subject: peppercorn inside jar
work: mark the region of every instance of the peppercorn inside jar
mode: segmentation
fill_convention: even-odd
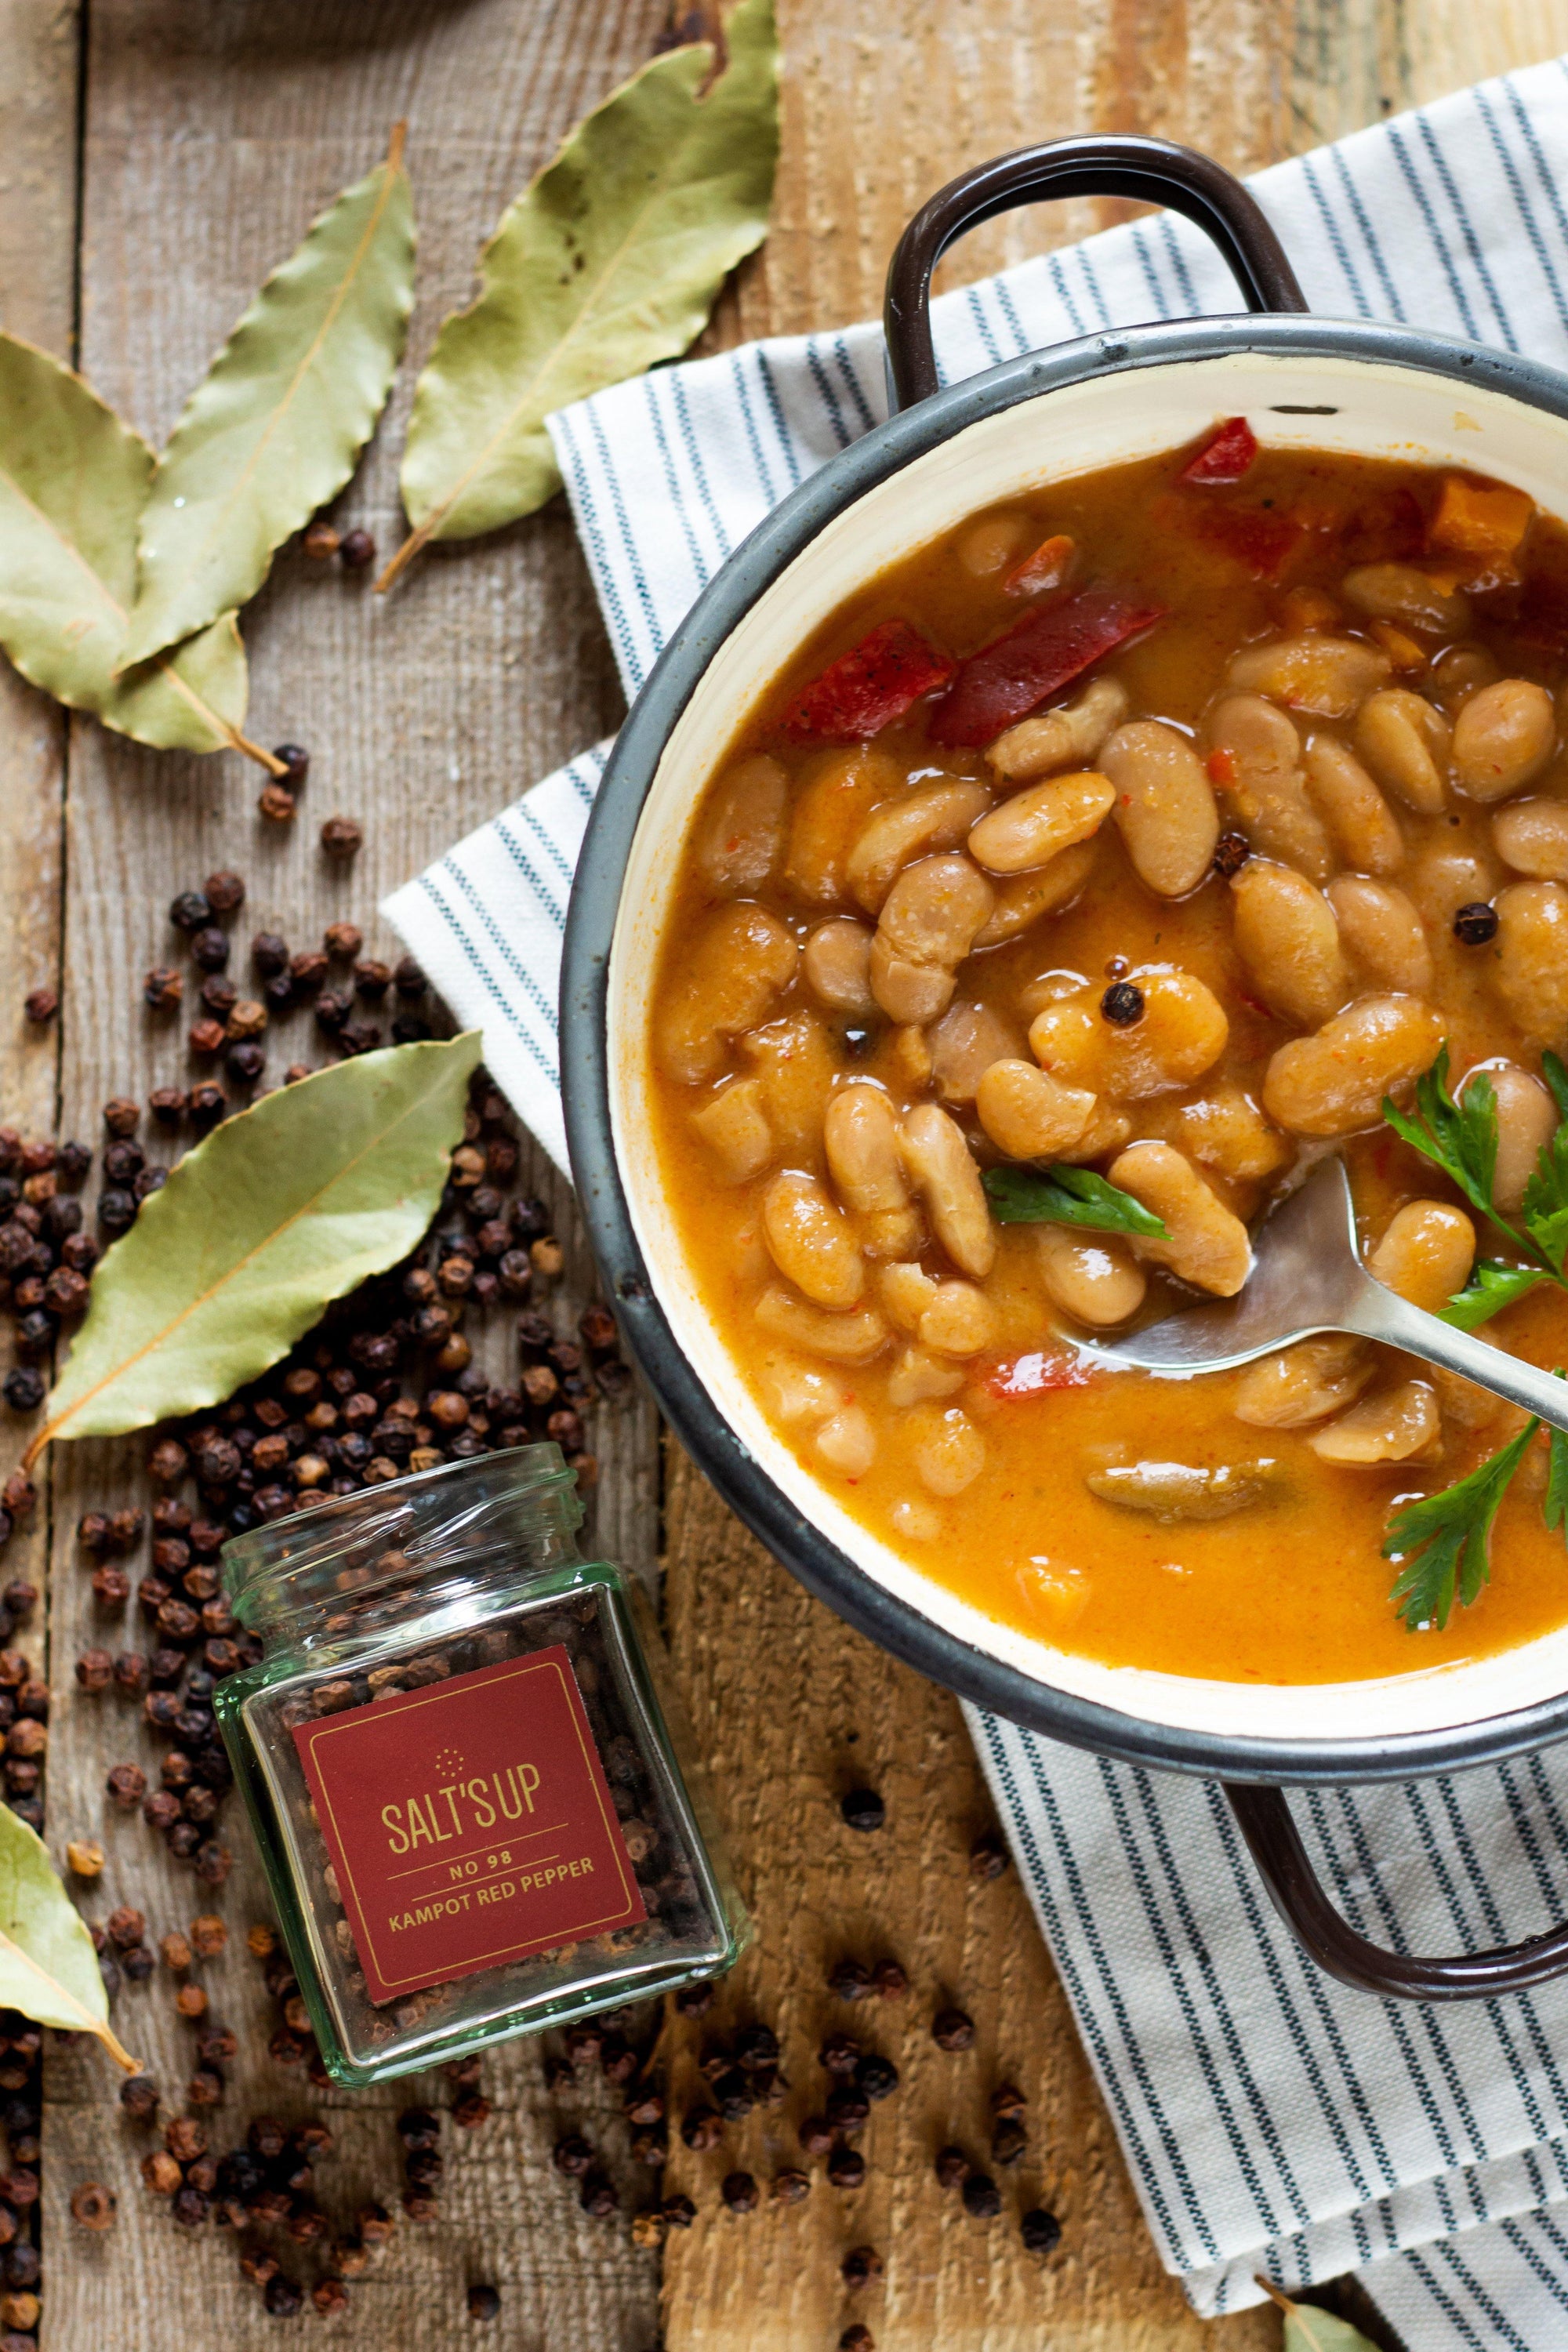
[[[666,1661],[640,1588],[609,1562],[584,1562],[574,1541],[584,1507],[557,1446],[540,1444],[452,1465],[307,1508],[237,1538],[224,1549],[225,1581],[237,1619],[266,1642],[260,1664],[221,1684],[214,1698],[326,2068],[341,2083],[361,2086],[504,2039],[722,1971],[746,1940],[745,1916],[690,1792],[666,1725]]]

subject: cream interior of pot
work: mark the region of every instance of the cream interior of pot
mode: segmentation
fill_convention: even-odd
[[[876,1583],[947,1632],[1046,1685],[1163,1726],[1274,1740],[1386,1737],[1462,1726],[1543,1701],[1568,1687],[1568,1628],[1488,1659],[1350,1684],[1258,1685],[1114,1667],[1060,1650],[982,1614],[858,1525],[774,1435],[707,1318],[666,1197],[649,1125],[648,1004],[651,978],[697,788],[712,773],[739,726],[811,632],[868,578],[984,508],[1068,477],[1182,446],[1226,415],[1245,414],[1265,443],[1472,469],[1520,487],[1548,512],[1568,516],[1568,422],[1487,390],[1409,368],[1352,360],[1235,352],[1212,359],[1129,369],[1051,391],[977,422],[879,484],[836,517],[752,607],[715,656],[670,735],[640,821],[623,887],[608,982],[611,1109],[618,1160],[639,1245],[676,1340],[725,1421],[790,1502]]]

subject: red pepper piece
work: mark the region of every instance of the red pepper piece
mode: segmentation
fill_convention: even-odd
[[[907,622],[896,618],[877,625],[852,649],[829,665],[801,694],[784,719],[788,732],[841,740],[867,740],[904,716],[919,698],[946,685],[956,672],[957,662],[933,646]]]
[[[1209,485],[1232,484],[1243,478],[1257,457],[1258,444],[1245,417],[1239,416],[1226,420],[1184,468],[1180,479],[1190,484]]]
[[[951,692],[936,709],[928,731],[933,743],[947,747],[987,745],[1104,656],[1163,618],[1165,607],[1141,603],[1111,585],[1093,585],[1035,612],[963,664]]]

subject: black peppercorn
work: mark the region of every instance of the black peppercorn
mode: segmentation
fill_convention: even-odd
[[[205,971],[219,971],[226,968],[229,959],[230,944],[228,935],[216,925],[210,925],[195,931],[191,940],[191,953],[198,967]]]
[[[394,984],[399,996],[410,1001],[416,1000],[425,994],[428,986],[427,978],[423,969],[413,956],[405,956],[399,961],[394,971]]]
[[[310,753],[304,747],[292,743],[284,743],[274,747],[273,756],[282,763],[287,774],[280,781],[297,793],[305,784],[310,769]]]
[[[964,2179],[962,2192],[964,2208],[973,2218],[993,2219],[1001,2211],[1003,2200],[995,2183],[986,2175],[976,2170],[969,2173]]]
[[[952,2052],[964,2051],[973,2046],[975,2036],[974,2023],[966,2013],[952,2006],[939,2011],[932,2022],[932,2036],[940,2048]]]
[[[696,2216],[695,2205],[690,2198],[683,2194],[677,2194],[664,2200],[661,2210],[667,2228],[677,2229],[689,2229],[693,2225]]]
[[[1221,879],[1229,879],[1247,863],[1251,854],[1250,845],[1245,835],[1235,831],[1226,831],[1219,835],[1213,856],[1212,870]]]
[[[339,541],[337,551],[340,562],[348,570],[365,569],[374,562],[376,550],[373,534],[362,528],[355,528],[344,533]]]
[[[144,1155],[140,1146],[128,1137],[110,1142],[103,1153],[103,1170],[106,1181],[115,1186],[129,1185],[144,1164]]]
[[[1499,928],[1499,917],[1495,908],[1485,902],[1470,902],[1460,907],[1454,915],[1452,927],[1455,937],[1463,944],[1470,946],[1485,945],[1494,938]]]
[[[213,912],[212,905],[203,892],[192,890],[176,895],[169,908],[169,920],[174,927],[188,934],[195,934],[211,923]]]
[[[286,971],[289,961],[289,951],[286,941],[278,934],[262,931],[252,938],[250,951],[252,965],[258,975],[264,978],[275,976]]]
[[[999,2118],[994,2127],[991,2143],[992,2157],[1000,2165],[1008,2166],[1017,2161],[1027,2147],[1027,2131],[1021,2120],[1015,2116]]]
[[[884,1801],[878,1792],[865,1788],[855,1788],[842,1799],[840,1809],[842,1817],[847,1826],[867,1833],[879,1829],[884,1824],[886,1811]]]
[[[182,975],[168,967],[155,966],[148,971],[143,981],[143,998],[151,1010],[168,1011],[176,1009],[183,998],[184,983]]]
[[[962,2148],[948,2145],[939,2150],[933,2163],[936,2176],[941,2187],[951,2189],[959,2186],[967,2174],[968,2161]]]
[[[490,2322],[498,2316],[500,2306],[500,2298],[498,2291],[492,2284],[478,2284],[468,2288],[467,2308],[469,2318],[480,2322]]]
[[[872,2247],[862,2245],[849,2250],[842,2259],[841,2273],[847,2286],[854,2291],[882,2277],[884,2266],[879,2253]]]
[[[1045,2209],[1036,2208],[1025,2212],[1020,2222],[1021,2235],[1026,2248],[1032,2252],[1049,2254],[1059,2242],[1062,2233],[1060,2222],[1054,2214]]]
[[[154,1118],[163,1125],[175,1126],[183,1119],[186,1109],[186,1097],[184,1090],[176,1087],[162,1087],[153,1090],[148,1098],[150,1109]]]
[[[866,1997],[871,1986],[871,1973],[864,1963],[851,1958],[846,1958],[836,1964],[829,1976],[829,1988],[837,1998],[848,2001],[857,2001]]]
[[[723,2202],[731,2211],[747,2212],[754,2210],[759,2201],[759,2191],[754,2177],[747,2171],[738,2169],[726,2175],[721,2184],[721,2192]]]
[[[1008,1855],[1005,1841],[997,1831],[987,1831],[975,1839],[970,1849],[969,1863],[970,1874],[978,1880],[986,1881],[994,1880],[1005,1873],[1008,1864]]]
[[[879,2101],[889,2096],[897,2089],[900,2079],[898,2070],[891,2061],[874,2052],[863,2057],[855,2068],[856,2085],[868,2100]]]
[[[1119,980],[1105,990],[1100,1002],[1100,1011],[1106,1020],[1117,1027],[1130,1027],[1142,1018],[1145,1007],[1143,992],[1134,982]]]
[[[48,1385],[41,1373],[33,1367],[16,1367],[5,1375],[3,1387],[5,1402],[14,1412],[29,1412],[36,1411],[42,1402]]]
[[[840,2147],[834,2149],[828,2158],[826,2173],[830,2185],[844,2189],[853,2189],[861,2186],[866,2177],[866,2160],[858,2152],[851,2148]]]
[[[244,1085],[254,1085],[264,1072],[266,1060],[265,1048],[257,1040],[242,1040],[231,1045],[226,1056],[226,1068],[236,1082]]]

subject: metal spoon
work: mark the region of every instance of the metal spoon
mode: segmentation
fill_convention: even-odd
[[[1367,1273],[1359,1256],[1351,1189],[1342,1160],[1336,1157],[1322,1161],[1264,1223],[1256,1238],[1253,1267],[1242,1290],[1231,1300],[1173,1315],[1120,1341],[1093,1343],[1092,1354],[1114,1366],[1183,1376],[1230,1370],[1318,1332],[1346,1332],[1384,1342],[1467,1379],[1568,1432],[1568,1382],[1457,1328],[1403,1299]]]

